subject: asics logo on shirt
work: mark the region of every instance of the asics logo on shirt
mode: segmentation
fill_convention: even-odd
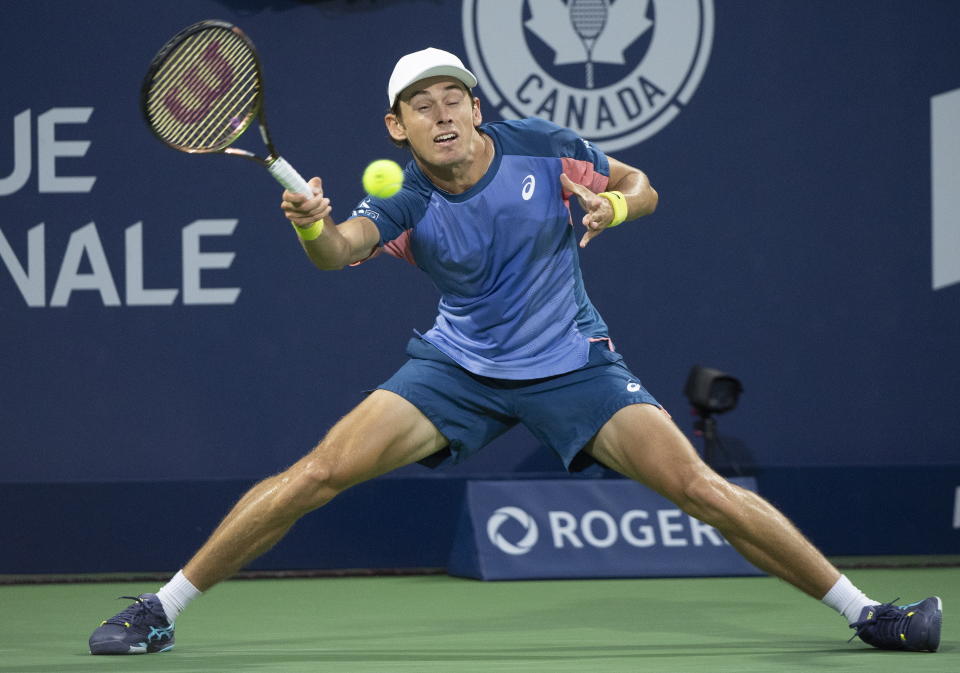
[[[532,197],[535,190],[535,183],[536,183],[534,175],[530,174],[524,178],[522,184],[521,195],[524,200],[530,200]]]

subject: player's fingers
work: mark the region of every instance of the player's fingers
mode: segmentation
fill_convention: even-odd
[[[584,204],[586,211],[581,223],[589,230],[601,230],[606,227],[608,219],[602,208],[597,206],[594,200]]]
[[[315,196],[314,198],[300,203],[292,203],[286,200],[281,203],[281,208],[286,218],[292,222],[298,222],[305,221],[309,224],[330,214],[332,210],[330,199],[322,196]]]
[[[288,190],[284,190],[282,197],[282,204],[287,204],[294,208],[298,208],[310,198],[306,195]]]
[[[321,212],[329,212],[330,208],[330,199],[322,196],[318,196],[310,200],[300,207],[292,211],[297,215],[307,219],[311,219],[311,223],[321,218]]]
[[[613,220],[615,214],[612,205],[609,200],[598,195],[595,195],[592,202],[590,212],[599,228],[603,229],[608,227]]]
[[[295,207],[300,207],[305,203],[314,199],[323,194],[322,185],[322,180],[318,177],[314,177],[309,180],[307,184],[311,192],[307,194],[288,190],[284,190],[282,197],[285,202],[289,203]]]
[[[283,201],[280,206],[281,210],[288,219],[291,219],[295,217],[304,216],[308,211],[303,209],[300,204],[295,204],[288,201]]]
[[[579,246],[581,248],[585,248],[589,242],[599,235],[604,231],[604,227],[599,229],[588,229],[583,235],[580,241]]]
[[[290,198],[281,203],[281,207],[285,213],[298,215],[309,216],[316,213],[317,211],[328,207],[330,202],[329,199],[323,196],[321,191],[317,191],[312,197],[308,198],[301,194],[286,192],[283,195]],[[317,190],[318,186],[310,184],[311,189]]]
[[[582,199],[590,195],[590,192],[585,187],[573,181],[565,174],[561,174],[560,178],[562,186],[566,192],[571,192],[579,198]]]
[[[585,214],[583,220],[584,225],[590,228],[597,228],[601,226],[604,219],[599,197],[593,196],[584,200],[584,204]]]
[[[300,212],[299,209],[295,208],[292,204],[286,201],[284,201],[279,205],[283,213],[284,217],[291,220],[295,217],[297,217]]]

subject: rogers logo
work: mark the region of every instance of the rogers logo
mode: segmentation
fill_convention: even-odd
[[[505,553],[513,555],[521,555],[527,553],[537,542],[539,533],[536,521],[525,511],[516,507],[507,506],[497,509],[487,521],[487,534],[492,544]],[[521,539],[515,542],[508,541],[499,530],[509,519],[517,522],[525,531]]]
[[[623,512],[612,512],[596,509],[578,513],[562,510],[549,510],[543,513],[547,522],[544,535],[544,544],[549,548],[579,553],[593,549],[604,549],[618,545],[639,548],[666,547],[686,547],[697,548],[720,547],[728,544],[716,529],[675,508],[650,511],[641,509],[630,509]],[[539,541],[539,531],[536,521],[527,511],[515,506],[504,506],[494,511],[487,522],[487,535],[492,544],[505,553],[516,556],[528,553]],[[507,536],[503,532],[503,526],[507,526]]]

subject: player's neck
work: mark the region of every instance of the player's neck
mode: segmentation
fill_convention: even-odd
[[[447,166],[440,166],[430,165],[415,154],[415,158],[421,169],[435,186],[448,193],[457,194],[467,191],[481,180],[489,168],[493,160],[495,153],[494,143],[488,135],[475,130],[474,145],[477,149],[463,161]]]

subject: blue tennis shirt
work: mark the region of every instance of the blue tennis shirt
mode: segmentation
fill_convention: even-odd
[[[441,294],[435,325],[421,336],[464,368],[478,375],[506,379],[535,379],[568,372],[587,365],[590,341],[607,337],[607,327],[586,294],[578,261],[577,235],[560,179],[562,173],[595,192],[604,191],[610,177],[607,157],[571,131],[540,119],[484,123],[479,129],[492,138],[496,154],[485,176],[467,192],[451,195],[433,185],[412,159],[405,168],[403,189],[389,199],[366,197],[351,214],[371,219],[379,229],[382,249],[415,265],[428,274]]]

